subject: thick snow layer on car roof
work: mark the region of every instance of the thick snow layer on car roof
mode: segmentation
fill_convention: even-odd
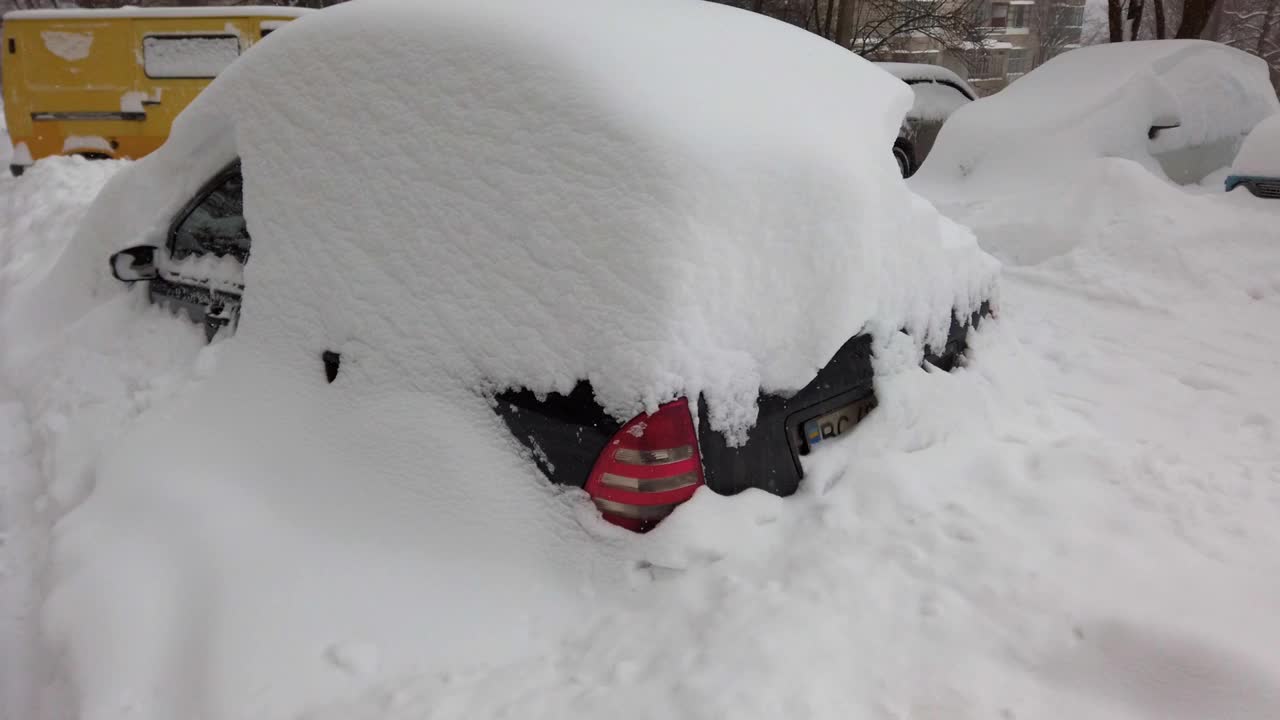
[[[967,88],[967,83],[954,72],[947,68],[937,65],[921,63],[876,62],[875,65],[904,81],[913,80],[943,81],[952,82]]]
[[[980,176],[993,180],[1025,176],[1028,169],[1038,174],[1060,172],[1095,157],[1123,157],[1140,162],[1157,173],[1162,169],[1154,156],[1220,143],[1224,158],[1213,170],[1228,163],[1240,138],[1260,120],[1280,110],[1265,61],[1217,43],[1197,40],[1122,42],[1079,49],[1058,56],[994,95],[964,107],[949,118],[918,177],[917,183],[950,182]],[[1179,126],[1161,131],[1154,139],[1147,136],[1153,126]]]
[[[415,386],[453,383],[564,392],[588,378],[607,411],[622,419],[678,395],[705,393],[716,428],[741,436],[754,420],[758,390],[799,390],[854,333],[909,328],[938,341],[955,309],[967,313],[993,292],[996,265],[965,232],[907,191],[888,152],[909,99],[907,88],[859,58],[783,24],[742,11],[692,0],[559,0],[530,7],[494,0],[467,3],[376,0],[346,4],[290,24],[227,71],[179,118],[169,144],[109,184],[91,214],[87,236],[111,235],[103,251],[145,240],[160,241],[167,219],[201,181],[238,153],[244,161],[247,223],[255,239],[239,333],[243,341],[304,362],[331,348],[374,379]],[[583,26],[628,27],[629,32],[584,32]]]
[[[124,18],[181,18],[204,17],[250,17],[257,16],[280,17],[299,17],[312,10],[305,8],[270,6],[232,6],[218,7],[203,6],[199,7],[131,7],[92,9],[56,9],[11,11],[3,15],[3,20],[46,20]]]
[[[1280,113],[1262,121],[1245,139],[1231,169],[1232,174],[1280,177]]]
[[[916,63],[875,63],[880,67],[909,84],[914,94],[914,101],[906,117],[930,121],[941,121],[946,119],[956,110],[977,95],[968,84],[953,72],[943,67]]]

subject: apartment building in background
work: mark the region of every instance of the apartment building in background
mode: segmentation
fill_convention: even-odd
[[[967,43],[959,47],[948,47],[922,33],[915,33],[895,41],[891,47],[877,54],[875,59],[942,65],[965,77],[981,95],[992,94],[1057,54],[1080,45],[1085,15],[1085,0],[991,0],[982,6],[987,36],[984,41]]]

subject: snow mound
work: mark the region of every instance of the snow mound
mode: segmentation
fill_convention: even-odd
[[[7,191],[4,198],[5,229],[4,246],[0,248],[0,308],[0,331],[11,337],[22,337],[23,343],[6,348],[5,359],[13,359],[52,335],[61,335],[82,312],[78,306],[73,316],[60,313],[60,292],[50,287],[47,295],[41,291],[50,284],[43,279],[51,272],[61,277],[66,268],[53,269],[57,259],[86,259],[91,250],[78,248],[64,254],[70,235],[86,213],[99,188],[125,164],[114,161],[91,161],[77,157],[53,157],[28,168],[22,178],[0,178]],[[68,293],[73,297],[85,291],[82,286]]]
[[[1210,195],[1198,187],[1185,189],[1165,183],[1132,161],[1113,158],[1096,161],[1072,180],[1034,184],[1018,192],[943,207],[976,231],[984,247],[1021,275],[1052,285],[1069,285],[1072,290],[1106,302],[1163,311],[1194,300],[1206,291],[1241,300],[1274,297],[1280,289],[1280,257],[1273,251],[1275,223],[1280,222],[1280,208],[1241,192],[1223,197],[1221,181]]]
[[[1280,115],[1274,115],[1261,122],[1246,138],[1231,168],[1232,174],[1241,175],[1272,176],[1280,176]]]
[[[1193,182],[1228,163],[1243,136],[1259,121],[1280,109],[1265,61],[1217,43],[1196,40],[1131,42],[1082,48],[1057,56],[999,93],[966,106],[949,119],[915,181],[915,187],[933,194],[944,191],[947,183],[987,182],[993,191],[1016,186],[1028,177],[1056,175],[1069,177],[1090,160],[1105,157],[1127,158],[1178,182]],[[1153,127],[1164,127],[1153,138],[1148,136]]]
[[[567,391],[586,378],[609,413],[623,419],[679,395],[705,393],[716,428],[739,437],[753,424],[758,390],[791,392],[805,385],[843,342],[863,329],[911,329],[922,339],[940,340],[954,309],[967,314],[993,293],[996,266],[965,232],[906,191],[888,152],[909,99],[906,89],[870,64],[784,24],[730,8],[688,0],[652,2],[565,0],[527,10],[496,0],[469,2],[352,2],[291,24],[220,77],[179,120],[169,143],[107,187],[89,225],[106,227],[123,214],[122,231],[82,239],[102,250],[160,238],[166,219],[198,182],[238,155],[244,160],[247,223],[255,240],[239,335],[267,355],[293,363],[331,348],[360,364],[377,381],[415,387],[448,384]],[[580,25],[631,30],[582,33]]]

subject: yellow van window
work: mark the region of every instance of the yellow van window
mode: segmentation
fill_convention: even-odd
[[[211,35],[150,35],[143,37],[144,69],[147,76],[153,78],[213,78],[240,55],[239,37],[232,35]]]

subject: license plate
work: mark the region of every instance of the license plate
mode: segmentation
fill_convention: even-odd
[[[821,443],[835,438],[850,431],[876,407],[875,395],[869,395],[844,406],[805,421],[800,427],[804,450],[810,452]]]

